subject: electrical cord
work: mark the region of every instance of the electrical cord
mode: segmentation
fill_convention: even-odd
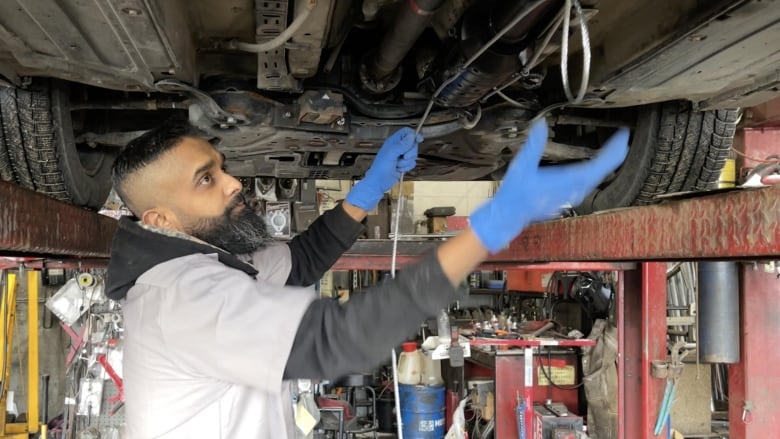
[[[732,146],[732,150],[738,155],[748,160],[760,163],[766,163],[775,164],[780,163],[780,158],[776,155],[771,155],[764,159],[755,158],[748,155],[738,150]]]

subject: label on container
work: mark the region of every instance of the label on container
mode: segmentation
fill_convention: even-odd
[[[556,385],[565,385],[563,386],[575,385],[575,367],[572,365],[558,367],[556,366],[539,366],[537,370],[537,385],[542,386],[549,386],[550,382],[547,378],[548,375]]]
[[[445,418],[430,420],[423,420],[419,421],[418,430],[420,432],[434,432],[438,429],[441,429],[445,427]]]

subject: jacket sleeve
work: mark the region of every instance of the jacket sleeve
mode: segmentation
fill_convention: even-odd
[[[363,230],[363,226],[348,215],[341,205],[326,212],[310,225],[307,230],[293,238],[288,244],[290,249],[292,266],[285,285],[294,286],[309,286],[318,281],[322,276],[355,241]]]
[[[304,313],[296,334],[284,372],[285,379],[307,378],[332,379],[351,373],[360,372],[374,367],[387,358],[390,350],[415,331],[422,321],[450,303],[460,299],[463,291],[452,287],[435,255],[429,255],[419,264],[363,294],[355,295],[344,306],[327,299],[314,300]]]

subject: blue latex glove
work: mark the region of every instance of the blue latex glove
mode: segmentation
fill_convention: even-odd
[[[345,198],[348,203],[365,210],[371,210],[375,208],[385,193],[400,180],[401,174],[412,170],[415,166],[418,153],[418,144],[423,141],[422,135],[418,135],[410,128],[402,128],[388,138],[380,149],[364,178],[355,185]]]
[[[621,128],[604,144],[595,157],[590,160],[573,164],[544,167],[538,166],[548,139],[548,127],[542,118],[531,126],[528,137],[522,149],[512,162],[499,189],[493,198],[473,213],[470,218],[471,228],[489,251],[493,253],[498,252],[513,240],[528,224],[553,218],[560,214],[563,206],[570,203],[575,206],[581,203],[588,194],[592,192],[605,177],[618,168],[625,158],[628,151],[629,129]]]

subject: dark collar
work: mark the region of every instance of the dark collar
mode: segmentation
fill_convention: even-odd
[[[108,297],[114,300],[119,300],[125,298],[128,291],[142,274],[158,264],[177,258],[194,254],[217,254],[220,262],[229,267],[240,270],[253,278],[259,273],[253,266],[242,261],[234,255],[184,234],[167,232],[145,227],[127,217],[122,217],[119,222],[119,227],[113,239],[111,249],[111,257],[108,267],[106,286]]]

